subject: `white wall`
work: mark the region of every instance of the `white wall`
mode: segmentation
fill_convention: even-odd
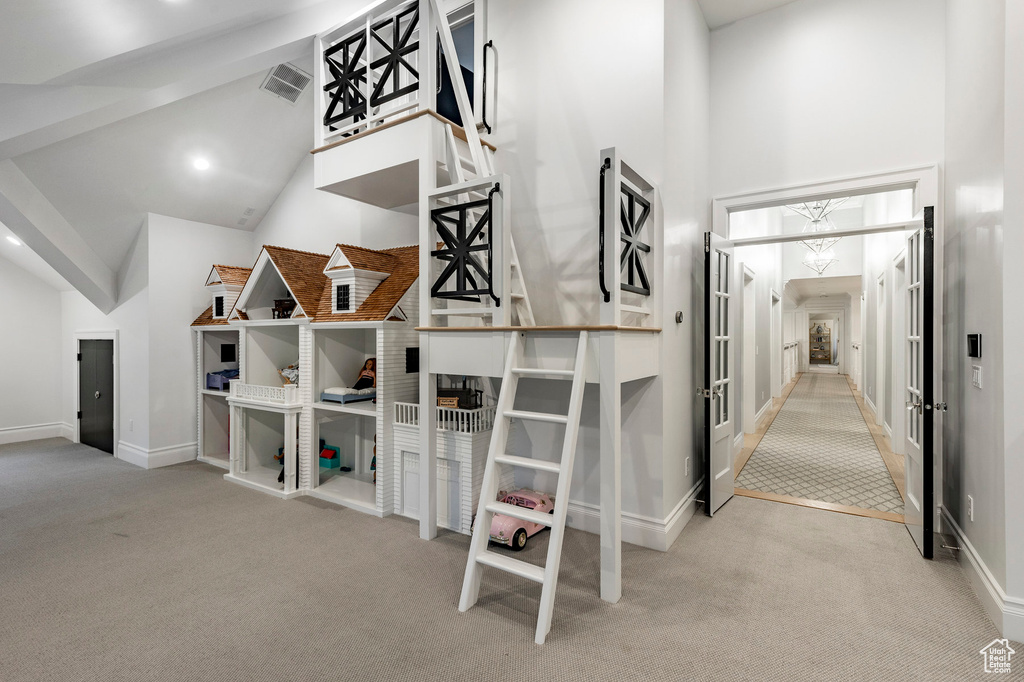
[[[780,270],[781,256],[784,245],[765,245],[750,247],[740,247],[735,250],[735,262],[748,266],[754,273],[754,329],[747,329],[743,322],[745,318],[745,298],[741,296],[733,299],[737,303],[735,315],[736,325],[736,375],[739,387],[752,378],[746,376],[742,366],[747,334],[754,334],[754,400],[753,411],[756,416],[772,399],[771,374],[772,345],[771,290],[781,293],[783,281]],[[753,430],[745,421],[743,410],[737,410],[737,432],[742,430],[752,434]],[[743,276],[741,271],[739,280],[742,286]],[[737,395],[744,395],[742,389]]]
[[[263,245],[274,245],[329,255],[338,242],[372,248],[385,248],[418,244],[418,220],[415,216],[380,208],[315,189],[313,177],[313,158],[310,154],[300,164],[292,177],[253,233],[253,253],[246,266],[251,266]]]
[[[146,451],[149,447],[149,341],[148,230],[143,225],[118,274],[118,304],[107,316],[77,291],[63,292],[61,296],[61,330],[62,412],[67,423],[75,424],[77,406],[76,383],[77,365],[75,332],[118,331],[119,369],[118,393],[116,406],[119,416],[119,433],[115,433],[120,456],[128,456],[120,451],[125,443],[131,449]]]
[[[711,33],[712,193],[716,196],[936,163],[943,155],[944,62],[945,22],[943,3],[930,0],[800,0],[721,28]]]
[[[0,257],[0,299],[6,303],[6,313],[0,317],[0,357],[4,358],[3,382],[4,390],[0,391],[0,443],[59,435],[65,430],[60,427],[65,418],[60,409],[61,372],[60,343],[61,320],[60,311],[60,292],[12,262]]]
[[[1013,75],[1019,77],[1019,64],[1010,64],[1009,55],[1020,60],[1019,47],[1008,41],[1007,9],[1015,3],[999,1],[948,0],[945,194],[944,311],[945,371],[942,393],[951,410],[943,416],[943,503],[1003,590],[1012,589],[1007,556],[1014,551],[1013,595],[1022,596],[1024,573],[1015,562],[1024,543],[1021,537],[1018,492],[1020,443],[1005,441],[1006,434],[1020,428],[1020,404],[1013,382],[1004,380],[1004,363],[1016,362],[1021,338],[1008,341],[1007,329],[1018,330],[1019,320],[1015,294],[1021,290],[1019,267],[1004,269],[1002,253],[1020,254],[1020,222],[1005,230],[1004,195],[1009,201],[1024,185],[1008,186],[1004,170],[1011,161],[1007,139],[1018,140],[1019,118],[1010,118],[1006,94]],[[983,334],[983,358],[966,358],[967,333]],[[971,365],[983,367],[983,389],[972,387]],[[968,494],[974,498],[974,520],[966,515]],[[1019,12],[1014,8],[1015,25],[1019,30]]]
[[[211,304],[211,297],[203,286],[213,264],[249,267],[252,263],[253,234],[249,232],[151,214],[148,218],[149,252],[149,337],[148,362],[150,377],[150,449],[194,448],[196,440],[196,401],[194,344],[189,324]]]

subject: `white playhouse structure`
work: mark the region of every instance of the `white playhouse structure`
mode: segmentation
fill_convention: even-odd
[[[381,0],[351,20],[320,35],[316,42],[315,85],[317,118],[314,176],[316,188],[384,208],[418,212],[419,247],[378,251],[338,245],[330,256],[265,246],[229,315],[229,328],[240,330],[239,379],[230,383],[230,470],[225,478],[282,497],[309,494],[381,516],[395,513],[418,518],[420,538],[435,538],[439,525],[467,534],[476,516],[459,608],[474,606],[484,570],[503,570],[542,585],[536,641],[542,644],[550,628],[585,390],[590,383],[600,402],[599,508],[593,511],[600,532],[601,598],[614,604],[621,596],[622,488],[622,385],[657,376],[661,357],[662,230],[658,190],[641,169],[630,166],[617,149],[593,150],[593,183],[600,183],[600,256],[593,268],[594,285],[602,291],[599,319],[573,327],[535,319],[512,235],[511,208],[515,188],[496,166],[495,147],[479,137],[486,129],[487,69],[476,73],[473,103],[455,60],[447,60],[445,83],[439,82],[435,35],[445,55],[457,54],[450,26],[475,11],[475,63],[487,62],[486,2],[476,2],[450,14],[441,0]],[[523,562],[488,544],[491,517],[498,513],[551,527],[545,566]],[[333,402],[323,397],[331,388],[350,386],[367,358],[377,359],[376,402]],[[466,379],[494,398],[470,407],[439,405],[438,377]],[[554,495],[554,513],[546,514],[496,501],[499,490],[528,486]],[[550,394],[562,397],[562,406],[542,411],[516,395],[539,382],[551,382]],[[533,429],[556,429],[557,452],[539,452],[517,447]],[[344,472],[319,467],[320,440],[340,448]],[[280,371],[297,362],[297,383],[283,383]],[[444,110],[440,86],[449,87],[456,106]],[[370,470],[376,436],[376,485]],[[647,391],[649,380],[630,390]],[[284,467],[273,459],[280,448]]]

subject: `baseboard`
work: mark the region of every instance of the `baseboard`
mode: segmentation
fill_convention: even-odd
[[[197,459],[197,442],[189,443],[153,449],[147,449],[119,440],[117,450],[117,458],[146,469],[158,468]]]
[[[0,444],[6,444],[61,437],[73,439],[73,430],[71,426],[62,422],[0,428]],[[68,435],[69,430],[71,435]]]
[[[744,444],[744,438],[745,434],[741,432],[734,437],[733,446],[733,458],[737,455],[743,450]]]
[[[873,417],[877,417],[877,408],[873,402],[867,394],[862,391],[862,396],[865,404]]]
[[[890,443],[894,441],[892,428],[888,424],[883,421],[883,430],[886,435],[889,439]]]
[[[952,533],[961,550],[958,554],[959,564],[965,572],[986,613],[997,627],[1003,637],[1016,641],[1024,641],[1024,599],[1008,596],[957,523],[944,506],[940,506],[941,514],[944,523]]]
[[[695,511],[695,499],[703,483],[696,483],[676,506],[669,515],[662,519],[626,512],[622,512],[622,541],[660,551],[667,551],[677,538]],[[569,501],[567,526],[596,534],[600,534],[600,505]]]
[[[755,416],[755,427],[760,424],[770,410],[773,404],[773,400],[769,399],[758,411]]]

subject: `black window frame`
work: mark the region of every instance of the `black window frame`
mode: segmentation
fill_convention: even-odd
[[[351,284],[338,284],[335,288],[335,308],[337,312],[347,312],[351,311]]]

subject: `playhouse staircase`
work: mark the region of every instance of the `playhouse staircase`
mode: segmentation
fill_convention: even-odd
[[[550,369],[525,366],[524,333],[513,333],[506,361],[495,421],[483,478],[479,504],[469,552],[459,609],[465,612],[477,602],[483,566],[499,569],[539,583],[542,587],[535,642],[543,644],[551,625],[569,498],[569,491],[578,436],[585,383],[588,331],[580,331],[573,369]],[[496,513],[547,526],[551,529],[545,566],[541,567],[488,549],[491,524]],[[510,466],[558,475],[553,514],[545,514],[497,501],[501,467]],[[560,462],[508,454],[509,433],[513,419],[563,424],[565,429]],[[571,379],[572,384],[567,415],[514,410],[519,378],[525,377],[543,379]]]
[[[476,161],[472,155],[466,156],[463,151],[469,151],[468,144],[457,138],[451,124],[446,124],[446,147],[445,164],[451,184],[460,184],[471,178],[467,173],[475,177],[491,176],[495,174],[494,156],[492,150],[486,146],[481,146],[481,152]],[[514,314],[513,323],[523,326],[535,326],[536,324],[514,240],[514,235],[511,235],[511,270],[512,290],[510,294]],[[484,199],[486,196],[483,192],[469,194],[464,200]]]

